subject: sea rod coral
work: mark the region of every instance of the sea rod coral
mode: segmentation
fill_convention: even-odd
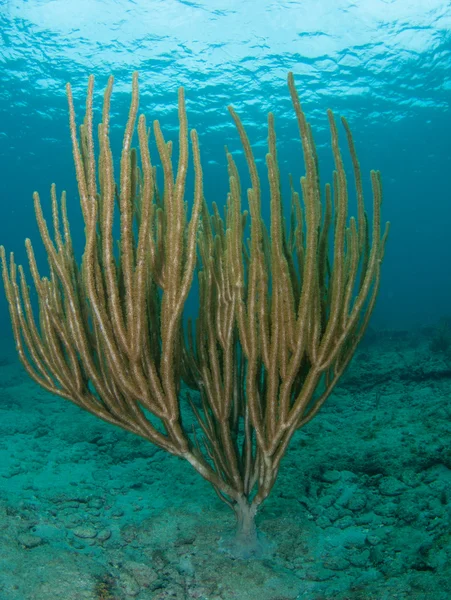
[[[286,228],[282,208],[282,178],[277,157],[274,116],[269,113],[266,167],[269,183],[270,227],[262,220],[262,185],[253,152],[243,124],[233,108],[228,107],[243,146],[251,181],[244,210],[240,177],[233,156],[226,150],[229,186],[223,213],[204,198],[201,159],[197,131],[188,129],[183,88],[178,93],[179,140],[177,159],[157,120],[149,129],[144,115],[138,116],[138,75],[134,73],[131,104],[122,144],[119,181],[116,186],[110,138],[110,103],[113,85],[111,77],[104,95],[102,121],[98,128],[98,154],[94,150],[93,77],[89,79],[85,117],[78,136],[71,87],[67,86],[72,147],[85,230],[85,249],[79,265],[74,255],[64,191],[59,201],[54,185],[50,188],[54,234],[50,233],[37,192],[34,196],[36,217],[50,267],[50,276],[40,276],[31,241],[25,240],[29,265],[39,304],[37,312],[32,305],[24,270],[1,248],[3,278],[17,350],[26,371],[39,385],[101,418],[142,437],[174,455],[185,459],[213,486],[218,495],[236,514],[238,526],[234,547],[251,554],[259,549],[254,517],[276,481],[281,461],[294,434],[316,415],[348,365],[364,333],[375,304],[388,226],[381,235],[381,181],[379,172],[371,171],[373,202],[372,225],[365,212],[360,169],[348,123],[342,119],[353,166],[357,201],[357,218],[348,218],[348,188],[334,115],[328,111],[334,164],[332,185],[321,186],[313,136],[300,103],[291,72],[287,78],[301,140],[305,173],[300,179],[300,194],[290,178],[291,220]],[[198,315],[194,321],[182,318],[195,273],[199,281]],[[151,150],[156,145],[165,185],[159,187]],[[188,168],[194,169],[194,198],[188,199]],[[137,128],[137,149],[131,146]]]

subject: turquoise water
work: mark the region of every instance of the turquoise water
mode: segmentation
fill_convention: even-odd
[[[80,120],[88,74],[95,74],[98,105],[109,74],[115,74],[116,84],[113,100],[114,131],[119,142],[126,114],[132,71],[140,71],[142,109],[149,119],[159,118],[168,132],[176,128],[176,87],[185,85],[190,125],[198,129],[202,146],[207,199],[222,203],[227,190],[223,144],[239,150],[239,141],[225,106],[232,103],[244,118],[261,164],[264,159],[266,112],[274,111],[280,141],[279,156],[284,169],[301,172],[297,135],[285,81],[287,72],[293,69],[300,94],[316,134],[324,178],[331,172],[326,115],[327,107],[347,117],[353,129],[364,175],[373,167],[382,171],[385,192],[384,217],[393,223],[376,318],[381,325],[402,327],[420,323],[432,323],[450,310],[451,281],[442,266],[450,263],[451,246],[448,242],[450,216],[449,187],[450,155],[449,142],[451,83],[450,3],[437,1],[295,2],[98,2],[59,2],[1,2],[1,26],[0,155],[2,172],[0,194],[3,210],[0,235],[3,244],[23,256],[21,239],[27,236],[36,238],[31,200],[34,189],[45,195],[52,182],[67,190],[76,214],[77,203],[71,157],[64,86],[68,80],[73,85]],[[5,325],[5,308],[2,304],[0,322]]]
[[[0,525],[5,534],[0,542],[0,600],[71,598],[188,598],[309,599],[450,598],[446,575],[451,557],[447,516],[451,499],[449,410],[451,357],[451,145],[451,5],[440,0],[286,1],[82,0],[0,0],[0,243],[25,263],[24,237],[34,240],[38,261],[45,270],[45,259],[34,218],[32,194],[36,189],[46,203],[51,183],[67,191],[74,244],[79,257],[84,243],[70,143],[65,84],[71,82],[79,124],[82,120],[88,75],[94,74],[96,118],[100,119],[102,95],[110,73],[115,79],[112,107],[112,144],[117,158],[129,107],[132,72],[139,71],[140,109],[150,122],[157,118],[169,139],[177,136],[177,87],[185,87],[189,124],[200,136],[206,201],[224,204],[228,189],[224,144],[232,151],[248,185],[240,141],[226,107],[231,103],[243,119],[264,179],[268,111],[275,115],[281,173],[303,174],[302,154],[286,81],[288,71],[294,71],[297,88],[316,137],[322,180],[328,182],[333,167],[326,110],[345,116],[351,125],[362,169],[366,199],[370,200],[369,169],[381,170],[384,190],[383,218],[392,224],[372,328],[342,386],[289,456],[268,507],[262,530],[281,543],[274,563],[238,567],[216,553],[215,526],[229,528],[223,508],[206,485],[185,466],[124,433],[39,390],[26,377],[13,353],[7,304],[0,293],[1,366],[0,435]],[[366,499],[367,510],[351,509],[339,498],[349,495]],[[263,184],[263,214],[268,216],[268,188]],[[338,500],[338,517],[332,518],[332,497]],[[193,542],[201,522],[203,541]],[[346,154],[346,167],[351,177],[351,162]]]

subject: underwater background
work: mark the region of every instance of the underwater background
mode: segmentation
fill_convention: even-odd
[[[32,238],[41,270],[47,267],[34,216],[32,194],[36,189],[48,211],[50,183],[67,192],[73,240],[80,257],[84,240],[70,141],[65,84],[72,84],[79,124],[83,117],[88,75],[95,74],[95,116],[100,120],[102,96],[109,75],[114,74],[111,129],[116,166],[129,107],[132,72],[139,70],[141,108],[149,122],[157,118],[169,138],[177,139],[177,86],[185,87],[189,124],[199,133],[206,200],[224,205],[228,187],[224,145],[236,156],[245,189],[247,173],[239,139],[226,107],[231,103],[244,121],[264,181],[268,111],[275,113],[279,161],[287,204],[288,172],[298,177],[304,173],[296,122],[286,83],[287,71],[294,71],[296,85],[317,143],[322,182],[330,181],[333,166],[326,110],[346,116],[352,129],[361,166],[367,205],[371,208],[370,169],[381,170],[384,192],[383,219],[391,222],[379,296],[369,330],[351,366],[320,415],[299,434],[283,464],[281,477],[263,510],[258,526],[278,544],[274,558],[265,562],[237,562],[217,552],[217,538],[232,520],[205,482],[182,463],[125,432],[106,425],[59,398],[52,397],[29,380],[15,355],[6,300],[0,292],[0,600],[163,598],[243,599],[247,600],[409,598],[432,600],[450,599],[451,408],[451,3],[438,0],[287,1],[247,0],[0,0],[0,242],[25,264],[24,238]],[[187,311],[197,310],[194,296]],[[344,151],[350,177],[351,161]]]

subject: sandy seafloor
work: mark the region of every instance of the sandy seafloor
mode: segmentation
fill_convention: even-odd
[[[451,598],[451,345],[443,341],[443,325],[413,332],[372,332],[366,337],[345,377],[320,414],[295,438],[283,463],[276,487],[258,516],[259,529],[274,545],[273,555],[262,560],[237,560],[219,551],[218,540],[234,527],[234,516],[190,466],[132,435],[104,423],[66,401],[46,393],[29,380],[12,350],[0,349],[0,600],[161,600],[165,599],[232,600],[325,600],[404,599],[445,600]]]

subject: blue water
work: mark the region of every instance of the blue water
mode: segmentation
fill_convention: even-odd
[[[443,0],[284,0],[71,0],[0,0],[0,243],[15,254],[19,263],[25,263],[24,238],[32,238],[40,266],[45,273],[45,259],[34,217],[32,194],[37,189],[46,205],[51,183],[68,192],[72,236],[79,257],[84,243],[69,133],[65,84],[71,82],[79,124],[83,118],[87,76],[94,73],[96,118],[100,120],[102,95],[110,73],[115,79],[112,107],[112,140],[117,166],[123,129],[128,113],[132,73],[139,70],[141,110],[149,123],[158,118],[168,139],[177,140],[177,87],[185,87],[189,124],[199,132],[206,200],[224,204],[228,188],[224,144],[236,156],[245,187],[249,184],[239,139],[226,107],[231,103],[243,119],[255,152],[263,181],[265,177],[266,117],[269,110],[275,114],[280,168],[284,178],[282,191],[287,192],[287,174],[303,175],[302,154],[286,81],[288,71],[294,71],[297,88],[316,137],[322,182],[330,181],[333,166],[326,109],[347,117],[353,132],[363,174],[367,205],[371,214],[370,168],[381,170],[384,190],[383,219],[391,222],[379,298],[371,323],[377,330],[407,330],[436,325],[451,315],[451,3]],[[10,324],[4,295],[0,291],[0,330],[4,347],[11,343]],[[268,187],[264,182],[263,213],[267,216]],[[350,159],[345,152],[347,171],[352,179]],[[351,192],[351,210],[355,213],[355,202]],[[25,375],[18,369],[14,381]],[[387,369],[392,359],[386,356]]]
[[[67,190],[75,220],[78,206],[71,156],[64,85],[69,80],[73,86],[80,121],[88,74],[95,74],[98,111],[107,77],[114,73],[116,84],[113,99],[113,125],[118,149],[125,119],[132,71],[140,71],[142,109],[149,121],[159,118],[166,132],[174,132],[177,125],[176,88],[185,85],[190,126],[199,129],[207,199],[223,203],[227,188],[223,144],[239,151],[239,141],[225,106],[232,103],[245,121],[260,164],[264,165],[267,111],[275,112],[282,171],[302,172],[297,132],[285,82],[288,70],[294,71],[299,92],[317,137],[323,180],[330,180],[331,160],[325,111],[329,107],[348,118],[354,132],[364,177],[372,167],[382,171],[384,186],[384,217],[393,223],[384,267],[382,287],[373,323],[400,328],[431,322],[448,313],[451,302],[451,280],[447,268],[451,261],[449,237],[451,218],[450,185],[451,18],[449,2],[432,1],[296,2],[181,2],[177,1],[89,2],[44,1],[22,2],[10,0],[0,2],[0,199],[2,206],[0,241],[23,261],[23,237],[38,239],[32,208],[32,192],[37,189],[44,199],[52,182]],[[6,307],[2,297],[0,307],[0,325],[7,327]]]

